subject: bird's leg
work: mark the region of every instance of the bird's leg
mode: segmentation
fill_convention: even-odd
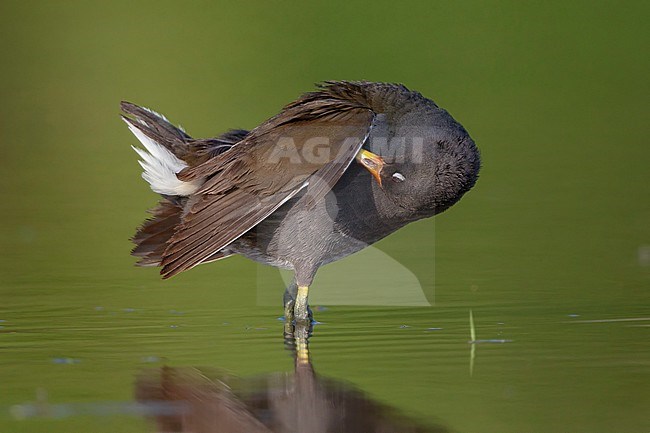
[[[298,286],[297,291],[294,308],[294,318],[296,322],[307,323],[310,321],[311,312],[308,306],[308,294],[309,286]]]
[[[308,291],[316,271],[318,267],[311,263],[298,263],[296,266],[296,270],[294,278],[294,283],[296,287],[293,309],[293,318],[296,324],[311,324],[313,316],[308,304]]]
[[[303,302],[300,307],[297,300],[300,292],[298,285],[294,282],[292,282],[285,291],[283,300],[284,306],[284,315],[285,333],[293,333],[293,327],[294,321],[304,323],[311,323],[313,316],[313,314],[307,303],[307,294],[305,291]],[[306,308],[306,316],[304,311]]]
[[[284,293],[283,301],[284,307],[284,312],[285,322],[290,323],[294,320],[294,308],[298,287],[294,280],[286,289]]]

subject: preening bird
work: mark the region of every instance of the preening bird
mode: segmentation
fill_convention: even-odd
[[[145,149],[134,148],[141,158],[143,177],[162,198],[132,239],[136,245],[132,252],[140,266],[159,266],[164,279],[203,264],[238,254],[265,264],[294,271],[294,278],[284,295],[285,319],[303,322],[310,320],[308,290],[319,267],[350,255],[394,232],[408,223],[440,213],[456,203],[476,182],[480,166],[479,150],[462,125],[432,101],[402,85],[367,82],[329,81],[284,107],[281,112],[250,131],[232,130],[214,138],[195,139],[154,111],[126,102],[122,102],[123,119]]]

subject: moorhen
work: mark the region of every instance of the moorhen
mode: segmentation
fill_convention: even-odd
[[[154,111],[126,102],[121,104],[127,126],[146,149],[134,148],[141,158],[143,177],[162,198],[132,239],[136,245],[132,252],[140,266],[160,266],[163,278],[168,278],[195,266],[238,254],[262,263],[294,271],[294,279],[283,295],[286,321],[309,322],[308,289],[319,267],[352,254],[394,232],[408,223],[440,213],[456,203],[476,182],[480,166],[479,151],[465,129],[434,102],[400,84],[340,81],[328,81],[286,106],[281,112],[250,131],[232,130],[215,138],[195,139]]]

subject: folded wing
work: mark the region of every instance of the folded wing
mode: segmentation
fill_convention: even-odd
[[[338,180],[353,160],[370,133],[374,117],[373,111],[359,102],[331,98],[315,99],[306,97],[286,107],[284,111],[252,131],[241,141],[225,152],[198,165],[189,167],[178,173],[179,180],[200,182],[202,187],[189,198],[181,223],[168,243],[162,258],[162,275],[167,278],[202,263],[251,229],[304,188],[309,197],[308,202],[322,198]]]

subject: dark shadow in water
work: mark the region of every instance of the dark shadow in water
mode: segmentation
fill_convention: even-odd
[[[290,327],[285,330],[285,344],[294,353],[295,371],[288,373],[277,373],[251,378],[236,378],[214,369],[182,368],[166,367],[144,371],[136,380],[135,393],[139,403],[156,407],[174,407],[173,411],[152,411],[158,432],[186,432],[203,433],[207,432],[248,433],[274,432],[279,433],[345,433],[368,433],[372,432],[391,433],[449,432],[444,426],[427,426],[410,419],[391,407],[373,400],[362,391],[343,381],[321,376],[316,373],[310,359],[308,344],[311,329],[303,326]]]

